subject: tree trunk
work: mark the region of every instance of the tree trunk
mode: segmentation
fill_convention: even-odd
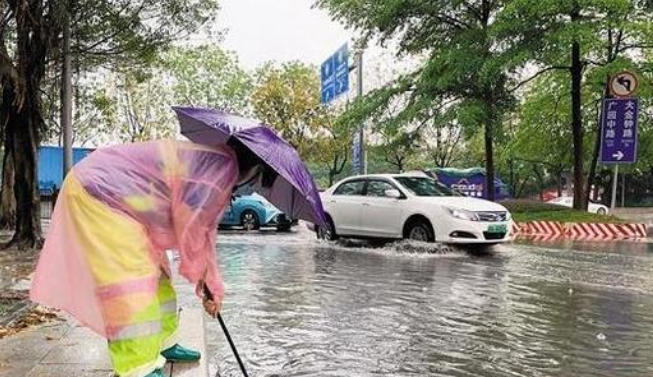
[[[592,159],[589,172],[587,178],[587,189],[585,195],[587,199],[589,205],[589,199],[591,194],[592,188],[595,182],[596,171],[600,152],[601,141],[602,131],[602,122],[603,102],[602,100],[599,106],[597,125],[596,129],[596,133],[597,131],[593,152]],[[606,80],[605,90],[603,98],[610,98],[609,83],[609,76]]]
[[[330,188],[333,184],[336,176],[340,174],[344,169],[347,159],[346,150],[342,161],[338,161],[340,160],[339,156],[336,155],[334,158],[333,163],[329,168],[329,186]]]
[[[38,145],[38,136],[41,119],[38,91],[27,91],[25,95],[25,102],[23,107],[12,106],[7,131],[7,136],[12,144],[15,167],[15,188],[14,192],[16,203],[16,230],[10,245],[15,245],[20,249],[39,248],[42,244],[40,217],[40,209],[36,157]]]
[[[557,189],[557,197],[561,197],[562,195],[563,188],[562,179],[562,170],[560,169],[556,171]]]
[[[6,136],[12,144],[12,154],[15,167],[15,182],[14,191],[16,202],[16,230],[9,246],[16,246],[20,249],[38,248],[42,245],[38,180],[38,170],[36,159],[40,138],[40,131],[43,124],[40,96],[41,85],[45,72],[46,58],[48,51],[51,34],[58,34],[58,29],[51,27],[56,24],[47,12],[50,5],[40,1],[29,1],[16,9],[17,29],[16,51],[17,59],[16,65],[17,79],[14,85],[18,87],[16,99],[9,110]]]
[[[487,200],[494,201],[495,197],[494,174],[493,144],[493,126],[494,121],[492,116],[488,116],[485,123],[485,157],[486,176],[486,180]]]
[[[583,169],[584,165],[583,142],[582,99],[581,87],[582,83],[583,64],[581,60],[581,50],[579,41],[572,42],[571,70],[572,123],[574,170],[573,174],[574,188],[573,194],[574,199],[573,208],[579,210],[587,211],[587,202],[584,194],[585,190]],[[580,18],[580,12],[576,3],[571,13],[571,19],[572,23],[579,22]]]
[[[509,172],[510,182],[510,194],[514,199],[516,194],[515,179],[514,165],[514,161],[512,158],[508,160],[509,168],[510,174]]]
[[[0,230],[11,230],[15,229],[16,221],[16,203],[14,191],[14,172],[15,172],[12,153],[11,150],[5,149],[5,153],[3,157],[2,184],[2,189],[0,195]],[[5,142],[5,147],[8,145]]]
[[[539,199],[542,203],[544,200],[544,180],[543,175],[539,170],[535,164],[533,164],[533,172],[537,180],[538,184],[538,193]]]
[[[2,188],[0,194],[0,229],[5,230],[14,230],[16,222],[16,203],[14,195],[14,167],[12,142],[6,135],[8,117],[12,104],[15,100],[14,91],[14,87],[6,80],[3,81],[2,105],[0,108],[0,126],[2,126],[2,132],[5,133],[4,138],[4,152],[2,170]]]

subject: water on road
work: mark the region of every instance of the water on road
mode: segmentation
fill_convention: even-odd
[[[479,255],[453,249],[438,253],[413,253],[415,248],[395,244],[385,248],[365,248],[319,243],[309,234],[302,232],[292,235],[222,235],[219,241],[221,269],[228,289],[223,315],[251,376],[618,376],[653,376],[653,254],[646,245],[557,248],[523,245],[501,246],[489,254]],[[224,377],[241,375],[217,322],[208,324],[210,345],[215,351],[211,359],[213,371]]]

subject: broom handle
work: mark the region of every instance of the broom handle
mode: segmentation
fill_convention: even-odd
[[[244,365],[241,359],[234,343],[232,339],[220,313],[218,313],[217,318],[222,329],[226,337],[234,355],[244,376],[245,377],[249,377]],[[208,289],[206,285],[204,285],[204,292],[205,298],[210,299],[208,300],[213,300],[213,296]]]

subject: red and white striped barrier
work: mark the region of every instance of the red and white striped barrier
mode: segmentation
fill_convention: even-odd
[[[565,234],[562,223],[557,222],[543,221],[527,222],[521,226],[522,233],[527,234],[538,234],[547,235],[562,236]]]
[[[588,223],[568,223],[566,226],[566,235],[571,238],[585,237],[594,238],[609,238],[613,239],[618,238],[647,238],[646,224],[610,224]]]
[[[537,222],[517,223],[512,223],[511,228],[512,236],[521,236],[544,235],[549,236],[553,239],[562,237],[580,240],[607,240],[647,238],[647,228],[646,224],[611,224],[589,223],[566,223],[543,221],[535,221]]]
[[[512,237],[514,237],[520,234],[520,224],[517,223],[513,221],[511,221],[510,226],[511,226],[510,233]]]

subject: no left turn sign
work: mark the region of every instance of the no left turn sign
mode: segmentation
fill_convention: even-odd
[[[610,91],[613,96],[618,97],[629,97],[633,95],[637,89],[638,85],[638,80],[634,73],[627,71],[623,71],[612,76],[610,80]]]

